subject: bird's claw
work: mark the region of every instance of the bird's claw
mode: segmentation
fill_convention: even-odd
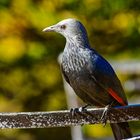
[[[86,109],[89,105],[88,104],[82,107],[76,108],[71,108],[70,111],[72,117],[73,117],[78,114],[81,114],[87,112],[87,109]]]
[[[101,121],[103,125],[104,126],[105,126],[107,122],[108,114],[109,111],[111,106],[109,105],[107,105],[104,110],[101,117]]]

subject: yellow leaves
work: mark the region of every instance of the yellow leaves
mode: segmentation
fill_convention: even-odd
[[[0,11],[0,17],[2,17],[0,20],[0,36],[10,33],[11,33],[13,27],[12,27],[14,20],[9,13],[8,10],[4,9],[6,10]]]
[[[21,105],[20,104],[16,104],[16,103],[8,99],[1,95],[0,96],[0,111],[3,112],[7,111],[8,112],[20,111],[21,109]]]
[[[30,4],[30,0],[22,0],[22,1],[19,1],[19,0],[12,0],[11,6],[12,5],[12,8],[13,8],[12,10],[17,12],[17,13],[24,14],[25,15],[25,13],[22,13],[29,9],[27,7],[29,7],[29,4]],[[20,9],[20,10],[19,10]],[[27,14],[27,13],[26,14]]]
[[[56,63],[55,65],[52,61],[51,63],[47,64],[49,63],[43,63],[34,67],[32,73],[34,77],[35,77],[38,82],[39,86],[42,88],[46,87],[50,88],[54,86],[56,83],[57,85],[58,80],[60,80],[60,71],[58,67],[56,67]]]
[[[108,125],[105,127],[103,127],[103,125],[96,124],[94,125],[87,125],[83,127],[85,128],[83,128],[86,134],[87,135],[91,137],[93,137],[100,138],[104,136],[108,136],[112,134],[110,127],[109,128],[107,127]]]
[[[62,12],[60,16],[62,18],[60,19],[65,19],[65,17],[69,17],[68,18],[70,17],[71,18],[77,18],[76,15],[75,15],[71,12],[66,10]]]
[[[138,31],[140,35],[140,13],[137,17],[138,27]]]
[[[135,17],[134,13],[119,13],[115,15],[113,19],[113,24],[115,27],[116,28],[120,31],[125,32],[123,31],[128,31],[128,34],[130,30],[131,32],[133,27],[134,27],[135,23]]]
[[[41,5],[45,10],[49,12],[50,11],[55,12],[55,6],[56,2],[49,0],[45,1],[47,0],[43,0]]]
[[[20,90],[20,88],[24,87],[23,86],[23,82],[24,84],[26,77],[27,79],[27,72],[24,71],[24,70],[17,68],[15,69],[14,70],[10,72],[5,74],[1,74],[0,76],[1,78],[0,85],[5,89],[8,91],[11,90],[12,93],[15,94],[19,94]]]
[[[55,92],[49,95],[48,100],[47,98],[46,103],[45,101],[43,106],[42,107],[44,108],[43,111],[44,109],[48,111],[56,110],[60,110],[60,108],[63,108],[66,102],[65,95],[65,94],[60,91],[56,91],[58,92]]]
[[[15,61],[24,55],[25,51],[25,47],[23,46],[23,42],[20,38],[16,37],[12,36],[14,37],[8,37],[0,41],[0,60],[4,62],[9,62],[7,63]]]
[[[84,1],[84,3],[86,7],[86,9],[91,10],[96,10],[100,8],[101,6],[101,0],[88,0]]]
[[[42,56],[45,52],[45,50],[44,46],[41,45],[41,43],[35,42],[29,42],[28,45],[28,52],[27,53],[29,57],[30,55],[30,57],[38,59],[42,57]]]
[[[16,34],[16,35],[20,36],[27,26],[29,26],[27,20],[20,15],[21,16],[19,16],[12,14],[5,9],[6,10],[0,11],[0,17],[2,17],[0,20],[0,29],[1,33],[0,31],[0,36],[4,37],[7,36],[12,36]]]

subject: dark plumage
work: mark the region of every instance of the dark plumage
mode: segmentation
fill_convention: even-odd
[[[87,35],[86,30],[82,24],[82,23],[74,19],[67,19],[62,21],[55,25],[46,28],[42,31],[52,31],[57,32],[63,35],[66,39],[66,43],[65,48],[63,54],[61,66],[62,70],[62,72],[66,80],[71,86],[79,97],[86,103],[97,106],[102,107],[103,107],[110,104],[113,106],[119,106],[128,105],[127,100],[120,82],[113,69],[109,63],[100,55],[93,49],[91,49],[88,39]],[[116,124],[111,124],[112,129],[116,140],[119,140],[123,138],[127,138],[132,136],[129,128],[128,123],[120,123]]]

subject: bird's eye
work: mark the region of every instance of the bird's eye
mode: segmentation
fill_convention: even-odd
[[[61,25],[60,28],[62,29],[66,29],[66,25]]]

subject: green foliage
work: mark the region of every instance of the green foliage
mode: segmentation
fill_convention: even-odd
[[[77,18],[83,22],[88,31],[90,41],[93,47],[104,55],[117,58],[118,59],[128,59],[135,58],[139,59],[140,43],[139,39],[140,37],[140,4],[138,0],[66,0],[1,0],[0,3],[0,66],[0,111],[31,111],[54,110],[66,109],[66,103],[60,71],[57,62],[57,57],[64,47],[65,40],[62,36],[52,33],[44,34],[41,30],[45,27],[53,24],[65,18]],[[19,130],[5,131],[4,130],[0,132],[0,137],[6,140],[11,139],[24,139],[37,140],[48,139],[52,140],[57,139],[70,139],[70,133],[69,129],[58,128],[58,129]],[[85,134],[92,137],[101,137],[111,135],[108,127],[106,128],[99,127],[95,130],[95,126],[86,126],[84,129]],[[100,132],[101,129],[102,133],[98,133],[98,135],[94,135],[96,132]],[[93,135],[90,133],[94,131]]]

